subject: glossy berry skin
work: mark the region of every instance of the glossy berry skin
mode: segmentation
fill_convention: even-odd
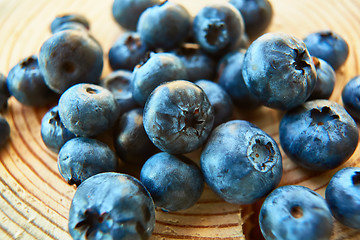
[[[61,147],[69,140],[76,137],[76,136],[67,129],[65,128],[60,119],[58,111],[58,106],[56,106],[52,108],[43,116],[41,123],[41,136],[43,141],[47,147],[51,150],[56,153],[58,153]]]
[[[159,5],[161,2],[161,0],[114,0],[112,7],[112,13],[114,18],[119,25],[129,30],[134,31],[135,31],[137,26],[138,20],[140,16],[146,9],[155,5]]]
[[[319,99],[329,99],[333,91],[334,90],[336,77],[335,72],[331,66],[328,63],[321,59],[312,56],[316,70],[317,75],[317,79],[314,90],[313,91],[308,100]]]
[[[340,170],[333,176],[326,189],[325,194],[325,198],[331,211],[333,215],[338,221],[347,226],[356,229],[360,229],[360,167],[348,167]]]
[[[224,89],[218,84],[209,80],[205,80],[203,79],[195,82],[195,84],[199,86],[204,91],[208,98],[211,105],[212,105],[214,112],[214,124],[213,126],[214,128],[220,124],[230,120],[232,118],[233,112],[233,104],[230,97]]]
[[[30,57],[23,59],[16,65],[10,70],[8,76],[6,80],[7,87],[11,95],[15,97],[18,101],[25,105],[32,106],[44,106],[54,102],[58,99],[58,94],[49,89],[45,83],[43,75],[39,68],[38,61],[38,57],[35,55],[30,56]]]
[[[249,91],[244,81],[242,73],[245,50],[236,50],[225,55],[220,61],[218,68],[218,83],[230,96],[235,106],[241,109],[255,109],[261,105],[260,101]]]
[[[0,148],[5,146],[7,142],[10,137],[10,126],[8,122],[4,117],[0,116]]]
[[[9,91],[7,87],[6,78],[6,76],[4,74],[0,73],[0,111],[4,111],[7,107],[8,103],[8,98],[11,96]]]
[[[267,33],[255,40],[250,46],[246,52],[243,64],[243,68],[242,72],[245,83],[251,93],[258,98],[261,103],[268,107],[285,110],[293,108],[304,103],[311,94],[316,84],[316,70],[312,59],[309,54],[304,43],[300,40],[290,35],[283,33]]]
[[[222,124],[213,130],[206,143],[201,153],[200,162],[205,181],[215,193],[228,202],[238,204],[251,204],[267,194],[275,188],[280,182],[282,175],[282,159],[280,151],[274,139],[262,130],[249,122],[242,120],[233,120]]]
[[[144,128],[143,121],[143,108],[137,108],[129,111],[123,114],[119,119],[115,126],[114,137],[114,144],[117,154],[122,161],[138,165],[142,165],[146,160],[159,151],[150,140],[147,135]]]
[[[82,25],[84,29],[88,30],[90,29],[90,25],[89,22],[86,17],[80,14],[74,13],[70,13],[72,14],[66,14],[57,16],[51,23],[50,28],[52,33],[54,33],[58,32],[60,28],[63,28],[63,25],[66,24],[70,23],[74,23]]]
[[[304,40],[308,50],[311,55],[322,59],[327,62],[332,66],[335,71],[341,67],[345,62],[348,56],[349,52],[349,47],[346,41],[338,34],[331,30],[325,30],[317,32],[308,35]]]
[[[212,80],[215,78],[216,68],[217,63],[215,59],[202,51],[199,47],[199,45],[195,44],[187,43],[172,51],[175,55],[181,59],[186,69],[187,73],[187,80],[194,82],[201,79],[207,79]]]
[[[162,84],[153,91],[149,97],[144,108],[143,118],[144,128],[150,139],[160,150],[173,154],[184,154],[195,150],[201,146],[209,135],[213,125],[214,119],[213,108],[204,91],[192,82],[181,80],[177,80]]]
[[[110,65],[113,70],[121,69],[126,70],[133,70],[135,66],[141,62],[145,58],[148,47],[142,42],[138,33],[134,32],[126,32],[120,36],[112,46],[109,51],[108,56]]]
[[[59,171],[62,177],[70,184],[74,184],[78,186],[86,179],[96,174],[103,172],[114,172],[118,171],[118,160],[113,152],[109,147],[109,146],[99,140],[82,137],[74,138],[66,142],[60,149],[57,162]]]
[[[103,52],[101,47],[97,41],[90,35],[83,31],[69,30],[65,30],[54,34],[42,44],[39,55],[39,65],[45,79],[45,83],[54,91],[61,94],[67,89],[72,86],[79,83],[90,83],[97,84],[101,75],[103,66]]]
[[[150,53],[150,57],[144,64],[136,66],[136,68],[134,69],[131,82],[133,95],[134,99],[143,107],[148,97],[153,90],[162,83],[174,80],[187,79],[187,71],[184,65],[180,59],[173,54],[169,53]]]
[[[84,83],[80,83],[71,87],[61,95],[58,106],[60,118],[66,128],[76,135],[85,137],[97,135],[105,131],[113,126],[119,115],[119,110],[118,105],[114,96],[110,91],[103,87],[97,85]]]
[[[237,46],[244,32],[244,24],[243,19],[239,11],[232,5],[224,2],[225,3],[217,3],[209,4],[200,10],[195,17],[193,21],[193,31],[195,39],[202,49],[208,53],[216,55],[223,55],[232,50]]]
[[[138,240],[144,240],[149,239],[154,229],[155,223],[155,207],[152,198],[141,182],[129,175],[118,173],[112,173],[100,173],[86,180],[77,188],[70,207],[68,228],[71,235],[74,240],[98,239],[112,239],[123,240],[127,239]]]
[[[359,120],[360,118],[360,76],[355,76],[345,85],[342,91],[342,98],[343,104],[345,108],[348,112],[354,119]]]
[[[243,18],[245,26],[245,30],[248,36],[252,39],[254,39],[263,34],[266,29],[270,24],[273,16],[273,10],[270,1],[266,0],[231,0],[228,2],[235,6],[235,8],[239,10]]]
[[[262,234],[266,240],[300,240],[304,239],[315,240],[329,240],[332,233],[333,223],[331,213],[324,199],[316,192],[306,187],[295,185],[289,185],[285,186],[281,186],[270,193],[265,200],[261,208],[259,216],[259,221]]]
[[[132,72],[125,70],[117,70],[112,72],[100,81],[100,85],[104,87],[110,91],[114,96],[118,104],[119,110],[120,111],[119,116],[126,112],[139,106],[133,97],[131,85]]]
[[[187,10],[181,5],[170,1],[165,1],[163,4],[154,6],[145,10],[140,16],[137,27],[137,32],[139,33],[140,37],[144,43],[146,43],[149,47],[154,49],[159,48],[166,50],[170,50],[175,48],[179,46],[187,37],[191,27],[191,17]]]
[[[141,181],[150,193],[156,206],[168,211],[177,211],[187,209],[193,206],[199,199],[203,191],[204,186],[204,182],[202,174],[198,166],[188,158],[180,155],[172,155],[166,152],[162,152],[154,155],[146,161],[141,170],[140,177]]]
[[[342,106],[335,102],[327,100],[315,100],[309,101],[302,105],[287,112],[281,120],[279,130],[281,146],[289,158],[301,166],[316,171],[323,171],[335,168],[347,160],[353,153],[357,147],[358,139],[358,129],[355,122]]]

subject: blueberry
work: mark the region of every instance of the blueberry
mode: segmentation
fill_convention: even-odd
[[[213,109],[206,95],[203,90],[192,82],[181,80],[177,80],[162,84],[155,89],[149,97],[144,108],[143,119],[144,127],[151,141],[161,150],[173,154],[182,154],[193,151],[200,147],[204,142],[210,133],[213,126],[214,118]]]
[[[198,12],[193,21],[193,30],[195,39],[200,45],[203,50],[211,54],[218,55],[223,55],[232,50],[237,46],[244,32],[244,24],[243,19],[239,11],[234,6],[229,3],[223,2],[225,3],[216,3],[207,5]]]
[[[90,29],[90,25],[89,22],[86,17],[80,14],[76,13],[68,13],[70,14],[65,14],[57,16],[51,23],[50,28],[52,33],[58,32],[60,28],[63,28],[63,25],[66,24],[71,23],[80,24],[84,29],[88,30]]]
[[[131,83],[132,85],[132,90],[134,99],[143,107],[147,99],[150,94],[156,87],[162,83],[174,80],[187,79],[187,72],[185,67],[181,60],[173,54],[169,53],[150,53],[150,57],[144,64],[136,66],[133,72]]]
[[[255,96],[266,106],[273,108],[287,110],[302,104],[306,101],[311,94],[316,84],[316,70],[305,44],[300,40],[290,35],[283,33],[268,33],[263,35],[252,43],[246,52],[243,64],[242,72],[245,83],[251,93]]]
[[[74,240],[94,239],[121,239],[142,240],[149,239],[155,227],[155,209],[153,201],[149,193],[140,181],[128,175],[119,173],[101,173],[87,179],[77,188],[70,207],[68,228],[71,235]]]
[[[139,19],[137,27],[137,31],[139,34],[142,41],[146,43],[149,47],[154,49],[159,48],[166,50],[170,50],[175,48],[179,46],[187,37],[191,27],[191,19],[190,15],[186,9],[181,5],[173,2],[165,1],[163,4],[154,6],[145,10],[141,15]]]
[[[77,136],[94,136],[103,132],[111,128],[117,119],[119,114],[119,108],[113,94],[105,88],[97,85],[92,84],[80,83],[71,87],[61,95],[58,105],[58,109],[61,120],[65,127]]]
[[[319,99],[329,99],[334,89],[336,77],[335,72],[331,66],[328,63],[321,59],[314,57],[312,57],[316,70],[317,75],[317,79],[314,90],[313,91],[308,100]]]
[[[229,53],[222,58],[219,63],[218,70],[218,83],[230,96],[235,106],[242,109],[255,109],[261,105],[260,101],[249,91],[244,81],[242,73],[245,50],[237,50]]]
[[[211,105],[212,105],[214,112],[214,123],[213,127],[215,127],[222,123],[226,122],[232,118],[233,110],[233,104],[230,97],[226,91],[218,84],[209,80],[199,80],[194,83],[203,89],[203,90],[207,96]]]
[[[5,146],[7,142],[10,137],[10,126],[8,122],[4,117],[0,116],[0,147],[4,147]]]
[[[333,227],[333,222],[331,214],[325,200],[316,192],[306,187],[295,185],[287,185],[276,189],[268,195],[263,204],[260,211],[259,220],[261,231],[266,240],[301,240],[305,239],[310,240],[330,239]]]
[[[118,104],[120,113],[118,114],[121,115],[126,112],[139,106],[133,97],[131,85],[132,72],[125,70],[117,70],[112,72],[100,81],[100,85],[106,88],[112,92]]]
[[[54,102],[58,99],[59,95],[49,89],[49,88],[45,83],[44,76],[40,70],[38,62],[38,58],[35,54],[31,56],[23,59],[10,70],[7,79],[6,78],[7,87],[11,95],[15,97],[18,101],[25,105],[34,106],[44,106]]]
[[[360,229],[360,167],[348,167],[338,171],[332,178],[327,187],[325,193],[325,198],[331,211],[333,215],[338,221],[347,226],[356,229]]]
[[[193,206],[199,199],[203,191],[204,186],[204,182],[202,174],[198,166],[188,158],[180,155],[175,156],[165,152],[161,152],[154,155],[146,161],[141,170],[140,177],[141,181],[150,193],[156,206],[168,211],[177,211],[187,209]]]
[[[132,31],[136,30],[137,25],[140,15],[148,8],[161,3],[161,0],[114,0],[112,7],[112,13],[114,18],[118,24],[127,29]]]
[[[337,167],[348,159],[352,155],[356,148],[358,143],[358,129],[355,122],[342,106],[335,102],[327,100],[314,100],[309,101],[302,105],[287,112],[281,120],[279,130],[281,146],[289,158],[301,166],[308,169],[322,171],[332,169]]]
[[[355,76],[348,82],[347,82],[342,91],[342,98],[343,104],[345,108],[348,112],[354,119],[359,120],[360,118],[360,76]]]
[[[103,172],[114,172],[118,171],[118,160],[113,152],[109,147],[109,146],[99,140],[82,137],[79,137],[68,140],[60,149],[57,162],[59,171],[62,177],[70,184],[74,184],[78,186],[86,179],[96,174]]]
[[[6,76],[4,74],[0,73],[0,111],[2,111],[6,109],[8,104],[8,98],[11,96],[9,91],[7,87],[6,78]]]
[[[75,135],[65,128],[60,119],[58,110],[58,106],[56,106],[52,108],[43,116],[41,123],[41,136],[43,141],[47,147],[51,150],[56,153],[58,153],[61,147],[69,140],[75,137]]]
[[[307,48],[311,55],[322,59],[327,62],[332,66],[335,71],[344,64],[348,56],[349,52],[349,48],[347,42],[338,34],[331,30],[325,30],[309,34],[304,40],[305,45],[306,43]]]
[[[65,30],[54,34],[42,44],[39,55],[39,65],[45,79],[45,83],[54,91],[61,94],[68,88],[78,83],[93,83],[97,84],[101,75],[103,66],[103,52],[101,47],[97,41],[90,35],[82,31],[70,30]]]
[[[273,16],[273,11],[272,6],[269,0],[230,0],[229,2],[237,8],[240,12],[243,18],[245,25],[245,30],[248,35],[251,39],[255,39],[263,33],[270,24]]]
[[[199,45],[195,44],[187,43],[174,50],[173,53],[182,60],[187,72],[187,80],[192,81],[203,79],[207,79],[212,80],[215,78],[216,68],[216,60],[210,56],[206,54],[200,49]]]
[[[270,192],[279,184],[282,174],[282,159],[280,151],[274,139],[256,126],[244,120],[233,120],[222,124],[213,130],[206,143],[201,153],[200,164],[206,182],[210,188],[227,202],[239,204],[249,204],[253,203]]]
[[[129,111],[123,114],[118,121],[115,126],[114,137],[114,144],[116,152],[122,161],[139,165],[141,165],[150,157],[154,154],[159,151],[150,140],[147,135],[144,128],[143,121],[143,108],[137,108]]]
[[[109,51],[108,56],[110,65],[113,70],[121,69],[128,70],[133,70],[135,66],[141,62],[145,56],[147,51],[148,51],[148,47],[144,44],[140,38],[139,34],[135,32],[126,32],[120,36],[112,46]]]

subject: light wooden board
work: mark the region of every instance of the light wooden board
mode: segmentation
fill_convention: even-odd
[[[40,122],[42,117],[50,107],[38,108],[25,107],[11,97],[8,110],[4,114],[11,126],[11,140],[0,152],[0,239],[57,239],[62,240],[71,239],[67,229],[68,211],[75,188],[67,184],[58,173],[56,161],[57,156],[46,148],[40,137]],[[123,30],[113,21],[111,13],[112,0],[92,0],[0,0],[0,72],[7,74],[10,69],[21,59],[38,52],[42,44],[50,35],[49,26],[54,17],[59,14],[73,12],[84,14],[90,21],[92,34],[99,40],[104,50],[105,68],[104,66],[103,77],[110,72],[106,55],[111,46]],[[337,71],[336,89],[330,99],[341,103],[341,90],[348,80],[360,73],[360,1],[354,0],[273,0],[274,18],[271,26],[267,31],[279,31],[289,33],[301,38],[312,32],[324,29],[332,29],[344,37],[350,45],[350,55],[345,65]],[[260,203],[249,206],[242,206],[225,203],[206,188],[201,200],[189,210],[173,213],[165,213],[158,211],[156,226],[152,239],[259,239],[256,224],[257,213]],[[283,153],[284,175],[281,184],[300,184],[314,189],[322,195],[330,178],[339,169],[319,174],[313,174],[298,168]],[[278,141],[278,126],[282,113],[264,107],[252,113],[237,113],[237,118],[251,121],[267,132]],[[345,227],[336,222],[333,239],[360,239],[360,232]],[[181,3],[194,15],[208,0],[176,0]],[[359,147],[352,157],[342,166],[360,166]]]

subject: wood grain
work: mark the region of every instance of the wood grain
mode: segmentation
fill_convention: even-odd
[[[8,110],[3,113],[11,125],[11,138],[7,145],[0,151],[0,239],[57,239],[62,240],[71,239],[67,229],[68,211],[75,188],[67,184],[59,175],[56,162],[57,156],[46,148],[40,137],[40,124],[42,117],[51,106],[40,108],[23,107],[16,99],[10,98]],[[42,44],[50,35],[49,26],[55,16],[64,13],[77,12],[85,15],[91,21],[91,32],[102,45],[105,53],[104,77],[110,72],[106,56],[108,50],[123,30],[112,20],[111,9],[112,0],[95,1],[47,0],[0,0],[0,72],[7,74],[12,67],[21,59],[38,52]],[[352,0],[339,1],[335,0],[273,0],[274,16],[271,26],[267,31],[279,31],[289,33],[301,38],[312,32],[324,29],[332,29],[344,37],[350,46],[350,54],[345,65],[337,71],[336,87],[331,99],[341,103],[341,88],[353,77],[360,74],[360,1]],[[157,211],[156,226],[152,239],[260,239],[257,224],[257,213],[261,202],[248,206],[241,206],[224,202],[207,187],[200,201],[192,208],[184,211],[169,213]],[[318,174],[308,172],[296,166],[283,153],[284,175],[281,184],[300,184],[314,189],[322,195],[330,178],[338,169]],[[279,121],[283,113],[263,107],[257,111],[249,113],[236,112],[237,118],[251,121],[267,132],[279,142],[278,129]],[[347,228],[336,222],[333,239],[360,239],[360,232]],[[209,1],[203,0],[179,0],[193,15]],[[351,158],[342,166],[360,166],[360,148],[358,148]]]

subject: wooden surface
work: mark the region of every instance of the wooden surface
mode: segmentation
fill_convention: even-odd
[[[11,138],[7,145],[0,152],[0,239],[57,239],[62,240],[71,239],[67,230],[68,211],[75,188],[67,184],[59,175],[56,162],[57,156],[46,148],[40,137],[40,122],[42,117],[49,108],[33,108],[24,106],[11,97],[9,108],[4,114],[11,126]],[[122,31],[112,19],[111,10],[112,0],[86,0],[81,1],[63,0],[0,0],[0,72],[6,74],[21,59],[38,52],[43,42],[50,36],[49,25],[55,16],[62,13],[75,12],[83,14],[90,20],[92,33],[103,46],[105,62],[103,76],[111,72],[106,59],[106,54],[113,43]],[[331,99],[341,103],[341,89],[349,79],[360,73],[360,1],[352,0],[273,0],[274,18],[271,26],[267,31],[282,31],[301,38],[314,31],[325,29],[332,29],[344,37],[350,45],[350,54],[345,65],[338,70],[336,88]],[[158,211],[156,226],[152,239],[259,239],[256,223],[257,213],[260,202],[251,206],[242,206],[225,203],[206,188],[201,200],[189,210],[173,213],[165,213]],[[284,175],[281,184],[300,184],[314,189],[322,195],[329,180],[337,169],[319,174],[309,173],[297,167],[283,154]],[[271,135],[278,141],[278,124],[282,113],[265,108],[252,113],[237,113],[238,118],[246,119],[256,124]],[[360,239],[360,232],[345,227],[336,223],[333,239]],[[208,1],[204,0],[179,0],[194,14]],[[358,148],[352,157],[342,166],[360,166],[360,148]]]

